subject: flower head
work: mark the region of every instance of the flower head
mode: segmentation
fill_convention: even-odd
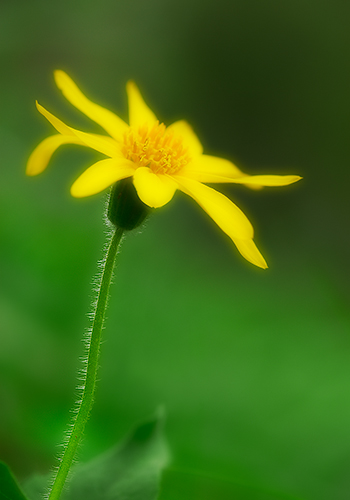
[[[294,175],[262,175],[250,176],[244,173],[228,160],[203,154],[202,144],[186,121],[178,121],[167,127],[159,121],[144,101],[134,82],[128,82],[127,89],[129,108],[129,125],[112,112],[90,101],[80,90],[67,74],[62,71],[55,71],[54,75],[56,83],[68,100],[77,108],[104,128],[109,135],[86,133],[68,126],[37,103],[37,108],[48,120],[59,133],[43,140],[32,153],[27,163],[27,175],[35,175],[41,173],[46,167],[54,151],[63,144],[76,144],[89,147],[102,153],[107,157],[90,166],[72,185],[71,194],[75,197],[83,197],[95,194],[114,184],[121,179],[131,178],[139,198],[146,205],[153,208],[161,207],[170,201],[178,189],[192,197],[233,241],[241,254],[250,262],[262,268],[266,268],[267,264],[253,241],[253,227],[245,215],[235,204],[222,194],[208,186],[204,183],[232,183],[243,184],[248,187],[277,186],[287,185],[298,181],[301,177]]]

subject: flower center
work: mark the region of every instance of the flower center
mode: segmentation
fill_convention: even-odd
[[[122,151],[125,157],[135,163],[140,167],[149,167],[154,173],[167,174],[176,174],[191,160],[186,147],[184,147],[181,137],[177,136],[162,123],[160,125],[158,121],[150,127],[146,124],[141,127],[136,131],[130,127],[124,135],[124,145]]]

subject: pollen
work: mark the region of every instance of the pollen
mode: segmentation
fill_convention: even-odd
[[[154,125],[150,127],[146,124],[136,130],[130,127],[124,134],[124,144],[122,150],[125,157],[135,163],[139,167],[149,167],[154,173],[165,174],[175,174],[180,172],[183,167],[189,163],[191,159],[187,149],[183,144],[182,138],[177,136],[162,123],[161,124],[157,121]]]

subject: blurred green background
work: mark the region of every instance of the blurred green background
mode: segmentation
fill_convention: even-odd
[[[26,159],[36,144],[53,131],[35,109],[35,98],[66,122],[89,132],[100,129],[67,103],[53,83],[53,69],[66,69],[90,98],[127,118],[125,83],[130,77],[138,83],[147,101],[166,124],[183,117],[193,125],[208,153],[231,159],[249,173],[290,173],[304,176],[304,180],[292,186],[254,192],[239,186],[216,186],[242,208],[256,227],[256,241],[271,267],[264,272],[245,262],[225,235],[191,199],[179,193],[171,203],[153,214],[143,230],[129,235],[123,245],[109,307],[97,397],[80,455],[83,461],[113,445],[135,423],[164,403],[168,416],[166,431],[175,467],[312,500],[344,500],[350,498],[350,378],[349,255],[350,3],[338,0],[118,0],[83,1],[1,0],[0,7],[0,318],[0,458],[7,461],[20,479],[51,468],[74,401],[78,360],[83,351],[82,333],[88,326],[92,280],[105,238],[103,194],[79,201],[69,196],[70,183],[98,157],[94,152],[73,146],[61,148],[43,175],[28,179],[24,174]]]

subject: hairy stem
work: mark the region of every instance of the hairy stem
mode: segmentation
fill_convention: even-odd
[[[93,316],[93,321],[90,341],[87,356],[87,366],[86,370],[82,396],[76,416],[65,448],[64,453],[49,495],[49,500],[58,500],[60,496],[76,453],[77,448],[84,432],[85,427],[93,402],[97,376],[101,338],[110,285],[114,267],[115,260],[120,242],[123,234],[124,229],[116,228],[112,236],[103,265],[97,300]]]

